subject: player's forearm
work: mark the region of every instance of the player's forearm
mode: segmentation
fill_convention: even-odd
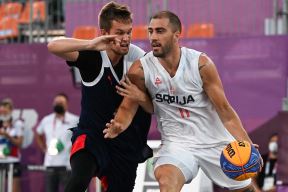
[[[91,48],[91,41],[89,40],[84,40],[69,38],[64,38],[62,39],[58,39],[53,41],[48,44],[48,50],[53,53],[56,54],[66,53],[75,51],[88,50]]]
[[[136,104],[130,107],[122,106],[121,106],[118,108],[117,113],[114,119],[115,121],[121,125],[121,132],[125,131],[131,123],[135,115],[138,108],[138,105]]]
[[[230,122],[225,124],[224,124],[227,129],[232,135],[236,140],[240,141],[244,140],[247,141],[252,144],[253,143],[249,137],[246,131],[242,126],[241,124],[232,122]]]
[[[248,141],[248,142],[252,143],[252,142],[245,129],[244,129],[240,119],[237,114],[231,106],[230,105],[224,110],[226,111],[222,111],[222,114],[224,115],[220,115],[220,117],[223,123],[226,128],[235,139],[239,141],[242,140]]]

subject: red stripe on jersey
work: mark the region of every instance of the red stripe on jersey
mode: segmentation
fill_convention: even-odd
[[[184,118],[184,113],[182,108],[179,108],[179,113],[180,111],[181,118]]]
[[[188,110],[186,108],[185,110],[187,117],[190,117],[190,114]]]
[[[101,186],[103,187],[104,191],[107,191],[108,187],[108,183],[107,176],[103,176],[101,179]]]
[[[80,150],[84,148],[85,147],[86,135],[84,134],[79,136],[78,136],[76,140],[73,144],[70,152],[70,157],[75,153]]]

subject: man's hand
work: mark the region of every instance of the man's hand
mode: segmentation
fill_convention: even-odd
[[[131,82],[127,75],[126,74],[124,79],[120,81],[120,84],[121,86],[116,85],[117,93],[120,95],[124,97],[126,97],[136,102],[141,102],[145,101],[145,93],[142,92],[136,85]]]
[[[123,130],[121,124],[116,122],[113,118],[110,122],[111,123],[106,123],[106,127],[103,131],[104,135],[104,138],[114,138],[118,136]]]
[[[105,50],[110,47],[112,46],[110,45],[117,44],[121,45],[120,44],[121,40],[117,39],[117,35],[102,35],[104,36],[99,36],[91,40],[90,41],[89,45],[89,49],[94,50],[100,51]]]

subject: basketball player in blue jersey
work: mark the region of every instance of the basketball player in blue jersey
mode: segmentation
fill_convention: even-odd
[[[154,159],[154,173],[156,178],[159,183],[161,192],[179,192],[185,183],[189,183],[197,174],[200,167],[212,181],[219,186],[227,188],[232,191],[251,192],[255,190],[251,182],[251,179],[243,181],[236,181],[229,178],[222,171],[220,165],[220,156],[223,149],[227,144],[234,140],[245,140],[252,143],[248,135],[244,129],[238,116],[229,103],[226,98],[222,84],[215,66],[211,59],[206,55],[195,50],[179,46],[179,38],[181,31],[181,23],[178,17],[174,13],[167,11],[163,11],[156,14],[151,18],[148,30],[152,51],[133,64],[129,71],[128,75],[129,79],[122,83],[122,87],[117,87],[119,93],[125,97],[118,110],[115,118],[106,124],[106,128],[103,132],[105,138],[113,138],[128,127],[139,105],[144,105],[144,103],[139,103],[135,98],[136,89],[131,90],[133,86],[137,85],[140,90],[145,94],[146,88],[151,97],[154,107],[147,100],[145,105],[151,113],[153,110],[158,120],[158,128],[161,134],[162,140],[161,146]]]
[[[144,51],[135,45],[130,44],[132,25],[132,17],[128,7],[114,2],[110,2],[103,7],[99,14],[99,24],[101,31],[101,35],[92,40],[82,40],[70,38],[55,40],[48,44],[49,51],[66,60],[68,65],[77,67],[80,71],[83,82],[82,89],[81,112],[78,126],[73,129],[71,156],[70,161],[72,169],[72,176],[68,184],[65,189],[65,192],[84,192],[87,188],[92,177],[98,176],[103,182],[107,192],[131,192],[134,187],[138,163],[144,161],[152,155],[152,150],[146,145],[148,131],[150,126],[151,115],[139,109],[128,131],[115,140],[107,140],[103,138],[103,129],[106,123],[113,117],[123,98],[121,95],[117,94],[115,86],[119,83],[133,62],[144,55]]]

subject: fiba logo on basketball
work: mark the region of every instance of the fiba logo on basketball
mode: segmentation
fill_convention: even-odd
[[[230,178],[239,181],[245,180],[255,176],[260,171],[261,167],[261,157],[259,153],[255,147],[249,143],[245,141],[234,141],[230,143],[223,149],[220,159],[220,161],[221,167],[224,173]]]

